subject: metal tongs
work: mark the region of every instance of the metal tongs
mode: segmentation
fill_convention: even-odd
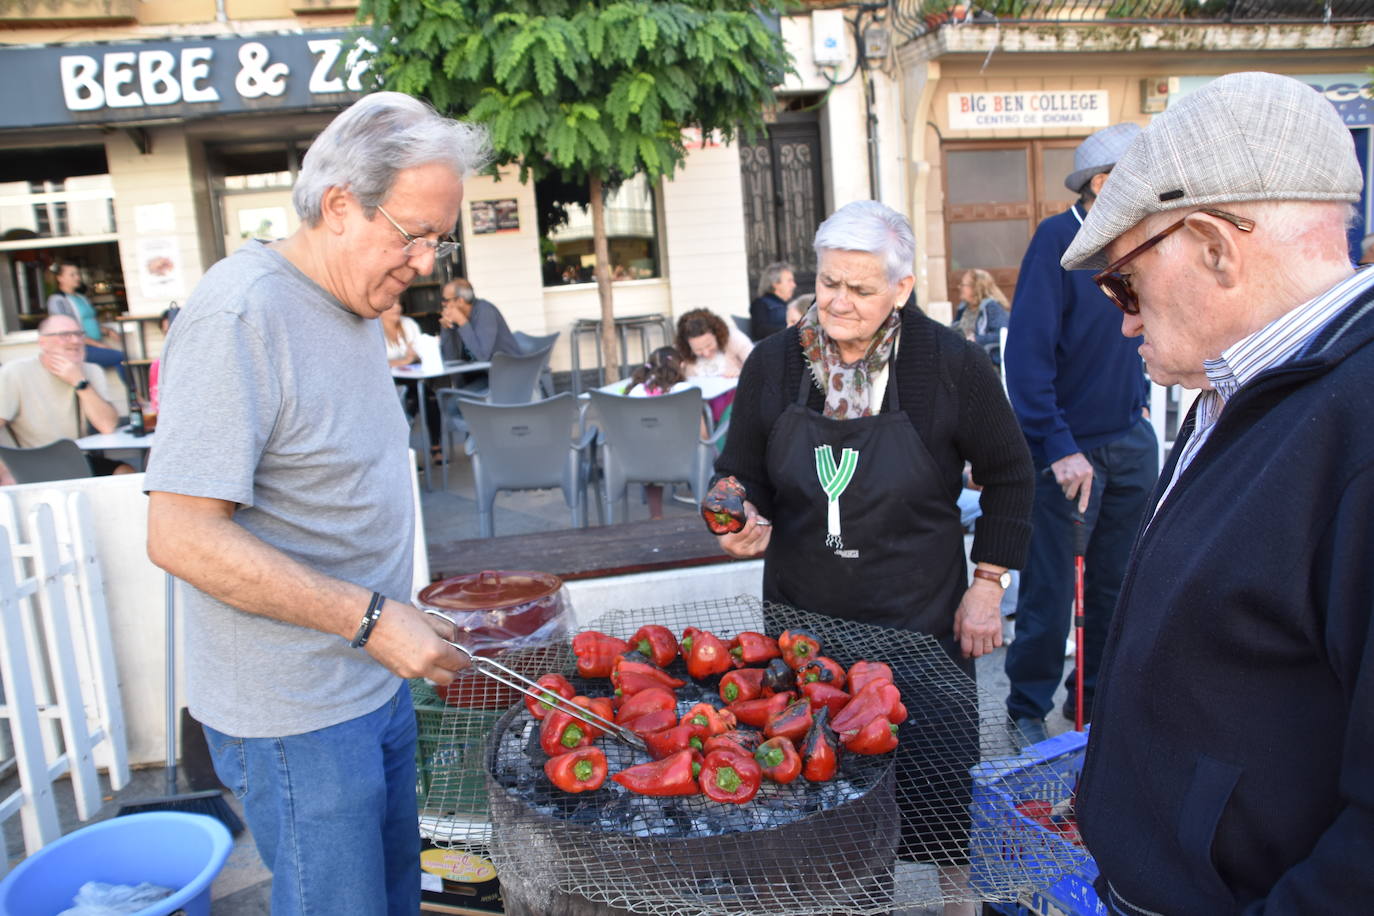
[[[461,652],[476,671],[504,685],[538,701],[554,707],[586,725],[610,735],[629,747],[647,753],[647,745],[638,735],[622,726],[600,716],[490,658],[477,655],[464,645],[452,639],[445,639],[447,643]],[[440,611],[426,609],[425,613],[443,620],[454,628],[456,635],[457,625]]]

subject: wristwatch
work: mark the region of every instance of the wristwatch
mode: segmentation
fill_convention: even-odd
[[[975,568],[973,573],[974,577],[987,580],[999,584],[1004,590],[1010,586],[1011,580],[1011,575],[1010,571],[1005,571],[999,574],[979,568]]]
[[[82,391],[90,387],[90,381],[84,378],[74,386],[74,390],[78,391]]]

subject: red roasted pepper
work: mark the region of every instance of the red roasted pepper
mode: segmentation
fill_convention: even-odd
[[[702,749],[704,753],[708,753],[712,750],[722,747],[729,749],[741,750],[751,753],[757,748],[762,740],[762,735],[758,732],[751,729],[747,730],[732,729],[726,732],[708,738]]]
[[[857,661],[850,668],[848,673],[850,694],[857,694],[871,681],[875,680],[886,681],[890,683],[894,680],[891,669],[886,663],[869,661]]]
[[[676,697],[671,689],[664,687],[650,687],[624,698],[616,714],[616,724],[624,724],[646,714],[662,710],[676,710]]]
[[[608,765],[604,752],[599,748],[591,746],[576,749],[548,759],[544,765],[545,774],[555,786],[566,792],[577,793],[599,789],[603,784],[608,771]]]
[[[619,656],[627,650],[628,644],[621,640],[596,631],[586,631],[576,635],[572,641],[572,647],[577,660],[577,673],[585,678],[606,677],[610,675]]]
[[[903,721],[906,716],[906,709],[900,702],[900,694],[896,687],[889,682],[881,681],[870,681],[862,690],[858,692],[833,720],[833,729],[842,741],[847,741],[862,730],[873,718],[882,717],[892,722]]]
[[[720,535],[737,532],[743,529],[747,521],[747,515],[744,503],[746,496],[745,489],[735,477],[729,476],[718,479],[702,500],[701,513],[710,531],[716,535]]]
[[[542,722],[540,734],[540,746],[550,757],[566,753],[577,748],[590,745],[594,739],[585,725],[567,713],[552,709]]]
[[[698,703],[689,709],[681,718],[680,724],[696,724],[706,726],[712,736],[721,734],[733,728],[736,723],[735,715],[727,710],[720,710],[707,703]]]
[[[638,692],[646,686],[659,686],[674,688],[683,686],[686,682],[674,677],[655,665],[644,662],[633,661],[625,657],[621,657],[616,660],[610,675],[611,682],[624,696]]]
[[[641,737],[673,727],[677,724],[678,720],[675,708],[669,708],[644,714],[636,718],[617,724],[622,724],[633,733]]]
[[[710,733],[705,726],[694,724],[683,724],[642,736],[651,757],[656,760],[662,760],[681,750],[688,749],[703,750]]]
[[[764,728],[764,733],[768,738],[784,736],[798,742],[805,737],[813,724],[812,708],[809,701],[805,697],[801,697],[771,717]]]
[[[706,754],[699,779],[702,792],[714,801],[725,803],[743,804],[752,799],[760,787],[762,776],[761,768],[751,755],[743,751],[734,751],[727,749],[718,749]]]
[[[614,712],[612,700],[608,697],[589,698],[584,696],[575,696],[572,702],[588,710],[603,719],[614,722]],[[586,727],[590,736],[594,740],[606,733],[606,729],[587,723]]]
[[[803,685],[807,683],[824,683],[837,688],[843,689],[846,681],[846,676],[844,668],[832,659],[824,656],[819,656],[801,665],[797,670],[797,678],[798,684]]]
[[[763,634],[750,631],[741,631],[729,644],[729,651],[736,666],[761,665],[774,658],[779,658],[781,653],[776,640]]]
[[[576,690],[562,674],[552,673],[541,676],[537,681],[538,686],[566,699],[570,699],[576,695]],[[545,700],[538,700],[527,695],[524,699],[525,704],[532,715],[537,719],[543,719],[548,711],[553,708],[553,704]]]
[[[764,670],[760,668],[743,668],[726,673],[722,678],[719,687],[719,694],[724,702],[728,704],[739,701],[757,699],[762,693]]]
[[[802,629],[792,628],[784,631],[778,638],[778,642],[784,661],[794,670],[800,668],[803,664],[820,655],[820,644],[818,638],[809,632]]]
[[[681,647],[682,654],[686,660],[688,673],[694,679],[701,680],[729,670],[731,666],[731,659],[726,644],[713,634],[693,627],[688,627],[684,632]]]
[[[779,736],[765,741],[754,751],[754,758],[761,768],[764,776],[776,782],[784,784],[794,781],[801,772],[802,761],[793,742],[785,737]]]
[[[670,630],[660,625],[644,625],[630,638],[630,647],[652,660],[654,664],[660,667],[666,667],[677,657],[679,650],[677,639]]]
[[[833,778],[837,769],[839,752],[835,735],[829,724],[829,711],[823,708],[816,715],[811,728],[798,748],[803,761],[802,774],[809,782],[824,782]]]
[[[613,775],[614,781],[639,794],[654,796],[674,796],[699,794],[697,776],[701,769],[702,759],[699,752],[692,750],[681,750],[660,761],[654,761],[627,768]]]
[[[899,728],[884,716],[877,716],[869,721],[859,732],[843,742],[846,749],[858,754],[875,755],[885,753],[894,749],[898,743],[897,732]]]
[[[829,709],[833,718],[850,700],[852,696],[844,691],[828,684],[817,682],[802,684],[802,692],[811,703],[813,710],[824,707]]]
[[[776,694],[770,697],[746,701],[738,701],[728,707],[740,723],[763,729],[772,717],[788,706],[796,694],[789,691]]]

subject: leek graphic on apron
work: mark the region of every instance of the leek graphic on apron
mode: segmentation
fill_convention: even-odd
[[[842,449],[840,461],[837,466],[830,445],[822,445],[815,448],[816,470],[818,479],[827,499],[827,531],[826,546],[835,549],[844,549],[840,525],[839,498],[852,480],[857,467],[859,455],[857,450],[850,448]]]

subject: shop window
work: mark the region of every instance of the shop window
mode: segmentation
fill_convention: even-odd
[[[607,196],[605,215],[612,281],[622,281],[660,277],[658,210],[654,189],[643,175],[636,175]],[[540,200],[541,222],[541,251],[544,257],[544,286],[552,286],[594,282],[595,256],[590,208],[576,204],[559,204],[553,201],[553,185],[538,185],[535,192],[549,198]]]

